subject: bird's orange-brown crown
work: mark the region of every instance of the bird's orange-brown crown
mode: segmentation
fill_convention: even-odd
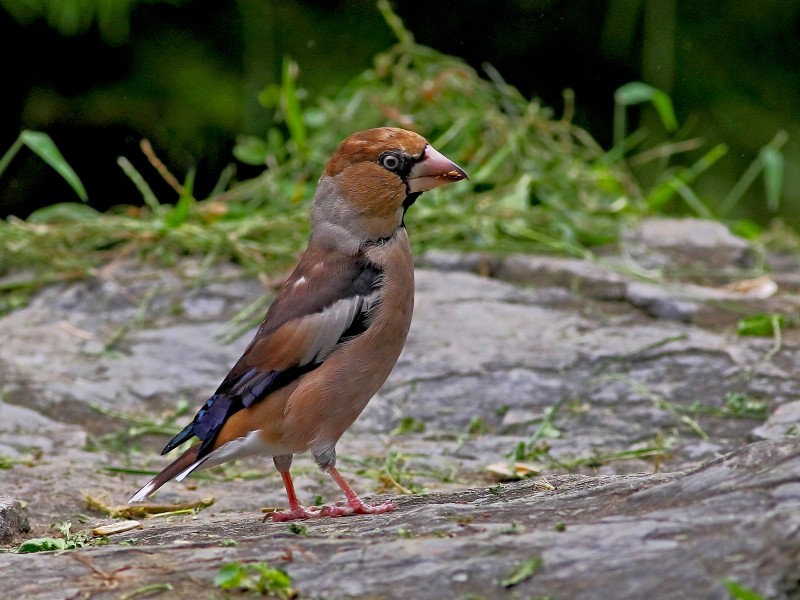
[[[336,151],[328,162],[325,173],[331,176],[336,176],[353,164],[361,162],[375,162],[381,153],[392,150],[399,151],[411,157],[417,157],[421,155],[427,144],[426,139],[417,133],[399,128],[387,127],[381,127],[358,132],[350,136],[340,143]]]

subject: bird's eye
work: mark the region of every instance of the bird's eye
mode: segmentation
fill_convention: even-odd
[[[379,164],[388,170],[393,171],[397,169],[400,166],[401,162],[400,158],[394,153],[386,153],[379,158]]]

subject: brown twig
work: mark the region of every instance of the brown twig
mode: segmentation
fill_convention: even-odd
[[[184,191],[183,185],[178,181],[176,177],[172,175],[162,161],[156,156],[151,144],[147,139],[142,139],[140,142],[140,148],[151,164],[168,184],[180,195],[183,195]]]

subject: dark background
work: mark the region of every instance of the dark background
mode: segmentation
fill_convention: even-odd
[[[279,80],[283,56],[293,57],[301,67],[300,83],[311,95],[331,92],[370,65],[373,56],[396,42],[372,1],[336,0],[148,0],[44,0],[32,8],[22,0],[0,0],[0,46],[4,55],[3,92],[6,117],[0,123],[0,152],[10,147],[23,128],[48,132],[86,185],[92,205],[103,209],[116,204],[141,202],[139,194],[115,162],[123,154],[139,167],[146,162],[138,148],[140,138],[150,139],[162,161],[180,178],[192,166],[197,167],[196,197],[209,193],[224,166],[234,161],[231,150],[239,133],[263,134],[268,114],[257,102],[257,94],[266,85]],[[644,81],[670,93],[685,136],[703,136],[706,150],[719,141],[729,145],[729,153],[693,186],[712,205],[728,192],[761,149],[780,130],[787,130],[785,187],[779,214],[796,226],[800,221],[800,0],[749,2],[741,0],[510,0],[494,1],[394,2],[395,9],[419,42],[465,59],[478,70],[488,62],[527,97],[540,97],[560,116],[565,88],[576,91],[576,123],[588,129],[604,147],[611,147],[613,91],[629,81]],[[71,189],[38,158],[23,150],[0,178],[0,215],[25,216],[39,206],[76,199]],[[759,181],[736,212],[766,224],[769,219]],[[668,137],[646,108],[637,122],[650,130],[649,146]],[[153,178],[150,185],[165,202],[175,197],[162,181]],[[259,169],[239,165],[239,179],[254,175]],[[679,159],[690,165],[703,149]]]

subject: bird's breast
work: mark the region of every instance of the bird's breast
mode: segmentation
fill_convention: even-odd
[[[290,400],[291,407],[285,423],[286,428],[306,437],[306,445],[312,449],[333,446],[346,429],[353,423],[385,381],[394,367],[405,344],[412,317],[414,302],[414,279],[413,262],[407,236],[404,229],[386,243],[367,250],[367,258],[382,269],[379,300],[374,307],[368,328],[363,333],[344,343],[314,372],[315,377],[307,377],[300,384]]]

